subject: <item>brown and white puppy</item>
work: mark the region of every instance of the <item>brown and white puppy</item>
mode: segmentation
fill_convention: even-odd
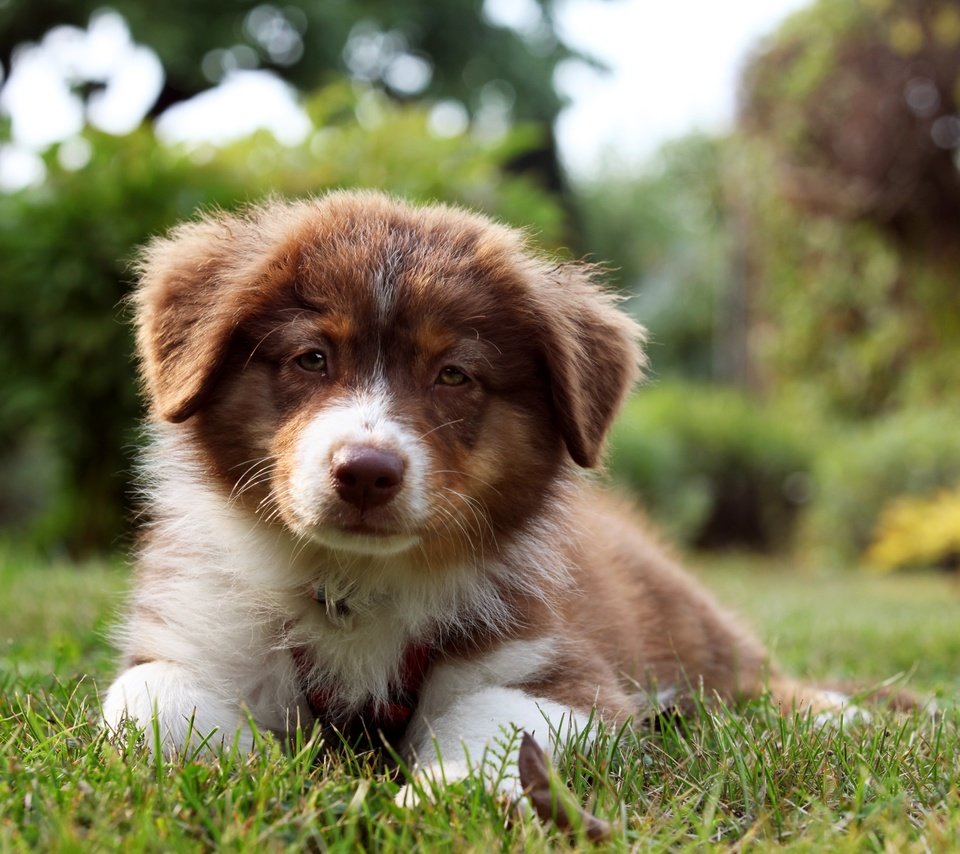
[[[415,208],[375,193],[334,193],[318,200],[267,204],[182,225],[144,250],[134,304],[144,387],[150,402],[151,443],[142,466],[150,518],[138,559],[136,584],[122,630],[123,668],[103,703],[106,722],[116,728],[127,716],[148,729],[155,715],[165,749],[210,737],[252,747],[248,720],[280,734],[315,725],[383,733],[414,759],[424,774],[464,775],[506,726],[548,735],[584,725],[593,710],[612,723],[665,703],[680,705],[697,689],[730,700],[760,693],[769,674],[764,649],[661,551],[629,509],[612,502],[583,472],[600,464],[606,432],[642,366],[642,330],[616,308],[588,266],[545,258],[530,249],[518,232],[448,206]],[[771,681],[782,702],[795,702],[791,682]]]

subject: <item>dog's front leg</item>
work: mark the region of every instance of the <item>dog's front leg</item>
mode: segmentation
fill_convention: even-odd
[[[153,753],[159,747],[162,752],[172,754],[185,748],[205,745],[214,748],[230,746],[236,737],[240,749],[249,750],[253,748],[253,736],[244,718],[239,702],[229,700],[202,686],[198,678],[181,665],[166,661],[154,661],[135,665],[122,672],[112,684],[103,702],[103,716],[106,726],[114,733],[122,732],[124,721],[131,721],[144,730],[146,745]]]
[[[266,675],[250,683],[243,695],[231,696],[212,687],[223,683],[216,674],[200,673],[182,664],[169,661],[153,661],[135,665],[122,672],[110,687],[103,702],[103,721],[112,733],[121,734],[125,720],[130,720],[144,731],[147,747],[154,753],[158,748],[168,755],[186,749],[224,749],[236,744],[240,750],[248,752],[254,748],[255,740],[249,721],[255,720],[258,731],[270,731],[282,736],[291,732],[298,726],[309,728],[313,720],[305,701],[297,698],[290,688],[295,679],[292,664],[285,662],[288,657],[279,656],[277,667],[263,669]]]
[[[529,693],[496,677],[513,676],[513,682],[521,685],[529,673],[518,673],[514,665],[519,661],[531,662],[528,649],[520,659],[511,660],[517,649],[504,649],[476,661],[448,662],[436,666],[425,684],[421,699],[405,739],[406,754],[411,758],[414,780],[403,787],[396,797],[399,804],[414,805],[424,793],[428,798],[434,788],[477,774],[489,786],[513,801],[522,795],[517,760],[521,731],[529,732],[550,755],[573,733],[585,733],[590,720],[590,709],[575,709]],[[527,646],[527,642],[517,642],[509,647]]]

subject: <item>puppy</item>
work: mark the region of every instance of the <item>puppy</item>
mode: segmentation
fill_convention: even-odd
[[[120,635],[123,668],[104,699],[104,719],[115,729],[128,717],[149,731],[156,724],[164,750],[195,744],[254,746],[250,725],[286,736],[296,728],[330,727],[351,737],[362,732],[391,741],[427,777],[465,775],[507,727],[531,731],[543,743],[585,726],[593,713],[611,724],[667,705],[683,707],[697,691],[731,701],[770,689],[781,704],[804,702],[793,683],[770,672],[764,649],[664,553],[631,510],[613,500],[583,472],[599,465],[609,426],[641,370],[643,330],[617,309],[589,266],[543,258],[517,232],[470,213],[442,206],[416,208],[378,194],[338,192],[312,201],[274,202],[180,226],[144,249],[133,303],[151,438],[141,470],[150,520],[139,551],[136,582]],[[512,764],[504,788],[517,786]]]

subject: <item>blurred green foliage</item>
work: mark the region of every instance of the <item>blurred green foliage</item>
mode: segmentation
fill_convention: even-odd
[[[137,412],[131,339],[121,302],[133,283],[129,265],[137,245],[205,206],[233,207],[274,192],[297,197],[341,186],[382,188],[415,199],[447,201],[469,205],[516,224],[528,225],[547,243],[559,240],[564,219],[554,199],[522,177],[505,173],[503,163],[537,141],[536,133],[522,127],[498,143],[482,142],[468,135],[442,139],[429,134],[425,109],[400,106],[370,91],[363,128],[356,120],[357,90],[337,83],[312,96],[307,109],[317,129],[301,146],[287,148],[263,133],[223,149],[202,148],[191,151],[159,145],[148,126],[123,138],[87,132],[92,151],[90,162],[73,172],[61,167],[53,150],[47,156],[48,179],[42,185],[0,198],[0,385],[5,389],[0,412],[0,522],[21,537],[48,547],[61,545],[76,553],[108,547],[122,531],[128,492],[129,450],[136,441]]]
[[[612,175],[586,184],[580,191],[580,215],[584,225],[586,246],[612,265],[612,278],[630,297],[625,306],[650,329],[653,369],[656,377],[683,376],[731,383],[758,395],[799,399],[825,415],[841,419],[863,419],[908,407],[935,405],[951,396],[960,359],[960,244],[934,252],[925,244],[904,243],[875,223],[805,210],[786,197],[774,179],[778,168],[770,140],[741,133],[722,139],[695,135],[667,145],[646,172],[628,180]]]
[[[723,182],[724,139],[695,133],[665,145],[641,174],[623,174],[628,167],[611,168],[578,187],[577,207],[583,227],[582,242],[598,260],[609,265],[612,281],[630,297],[626,306],[650,331],[650,354],[657,375],[680,375],[705,379],[723,379],[726,365],[718,361],[719,329],[723,323],[732,272],[732,247]]]
[[[847,424],[826,433],[818,444],[815,465],[816,494],[805,522],[802,537],[806,547],[820,558],[841,564],[860,559],[870,543],[883,510],[893,499],[903,496],[928,497],[939,489],[952,487],[960,481],[960,448],[956,408],[905,410],[867,423]]]
[[[960,178],[954,157],[960,148],[960,4],[953,0],[819,0],[786,21],[746,68],[741,91],[741,127],[769,143],[775,158],[775,176],[781,193],[802,209],[848,220],[869,221],[901,241],[933,251],[954,243],[960,212]]]
[[[754,313],[751,360],[759,367],[764,387],[793,386],[840,418],[863,418],[911,407],[934,405],[951,397],[960,356],[960,182],[957,156],[960,151],[960,5],[954,0],[820,0],[787,21],[763,46],[743,74],[740,131],[731,148],[732,201],[747,225],[745,249],[749,257],[751,301]]]
[[[807,432],[799,425],[775,414],[733,389],[674,381],[642,389],[629,403],[613,430],[610,470],[614,478],[638,493],[651,515],[681,542],[704,549],[731,546],[782,550],[792,542],[793,529],[803,503],[808,499],[811,461]]]
[[[288,82],[300,95],[344,79],[402,102],[441,106],[452,123],[470,122],[475,133],[498,138],[518,124],[535,123],[541,128],[536,145],[517,152],[509,167],[536,177],[542,183],[565,196],[566,186],[551,128],[565,101],[553,83],[558,65],[570,61],[601,68],[603,63],[565,44],[554,15],[556,0],[530,0],[518,14],[506,11],[512,25],[501,24],[483,0],[356,0],[350,3],[297,0],[276,4],[259,0],[169,0],[161,12],[139,0],[114,0],[106,5],[97,0],[8,0],[0,3],[0,68],[10,73],[20,49],[39,43],[55,61],[73,93],[90,107],[103,95],[127,86],[124,70],[111,66],[117,50],[101,37],[95,48],[90,45],[98,23],[115,38],[117,26],[128,26],[133,42],[151,49],[164,69],[159,91],[147,113],[149,120],[240,72],[263,70]],[[76,49],[86,39],[88,52],[98,52],[102,61],[77,63]]]
[[[935,404],[952,396],[960,357],[960,277],[952,249],[948,252],[927,252],[923,246],[902,243],[873,222],[811,214],[787,202],[767,178],[776,168],[762,142],[742,137],[736,140],[728,163],[738,206],[750,227],[744,232],[751,311],[750,357],[761,387],[803,396],[837,417],[859,419],[905,408]]]
[[[562,105],[552,81],[557,63],[579,55],[564,44],[556,32],[552,0],[532,0],[533,14],[523,31],[497,25],[484,14],[481,0],[364,0],[315,2],[290,0],[275,4],[252,0],[169,0],[159,9],[141,0],[112,0],[106,5],[123,15],[135,40],[155,50],[167,77],[155,113],[205,89],[235,68],[267,68],[303,91],[311,91],[335,78],[348,76],[361,83],[375,85],[397,97],[453,98],[461,101],[474,116],[491,107],[491,100],[505,100],[507,109],[520,121],[551,121]],[[38,40],[58,24],[85,27],[91,15],[105,9],[102,0],[8,0],[0,4],[0,60],[9,69],[11,56],[19,43]]]
[[[706,377],[734,382],[743,395],[673,385],[641,391],[615,436],[614,473],[639,489],[654,515],[689,545],[716,544],[715,529],[753,545],[788,540],[782,520],[798,516],[788,502],[804,498],[800,543],[821,557],[849,563],[861,559],[884,507],[901,496],[921,496],[957,482],[960,462],[960,411],[954,394],[960,357],[960,120],[960,5],[954,0],[819,0],[792,17],[761,45],[744,74],[738,131],[718,140],[695,136],[668,146],[647,173],[631,180],[615,174],[585,189],[583,209],[591,244],[620,266],[623,287],[637,295],[629,304],[652,329],[654,374]],[[756,517],[754,532],[736,521]]]

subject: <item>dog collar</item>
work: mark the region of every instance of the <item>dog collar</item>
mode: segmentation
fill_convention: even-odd
[[[437,648],[430,642],[410,643],[404,650],[396,682],[391,685],[387,702],[381,704],[372,702],[345,720],[335,720],[332,713],[336,706],[331,688],[311,688],[309,684],[312,667],[310,651],[305,645],[292,648],[291,653],[299,678],[303,694],[316,721],[323,727],[335,725],[340,734],[352,742],[363,736],[369,737],[377,733],[390,744],[397,744],[404,733],[416,707],[421,689],[428,671],[438,654]]]
[[[405,647],[398,672],[398,679],[391,685],[387,702],[382,704],[371,702],[347,720],[341,721],[331,720],[336,705],[332,689],[310,687],[310,676],[314,665],[308,645],[293,646],[291,653],[303,692],[314,718],[323,726],[334,723],[342,734],[352,739],[358,736],[379,733],[390,743],[396,743],[403,734],[416,706],[426,674],[438,654],[436,646],[428,641],[412,642]],[[318,581],[311,586],[310,597],[324,608],[327,618],[340,627],[349,627],[354,615],[347,596],[336,599],[328,596],[326,586]]]

